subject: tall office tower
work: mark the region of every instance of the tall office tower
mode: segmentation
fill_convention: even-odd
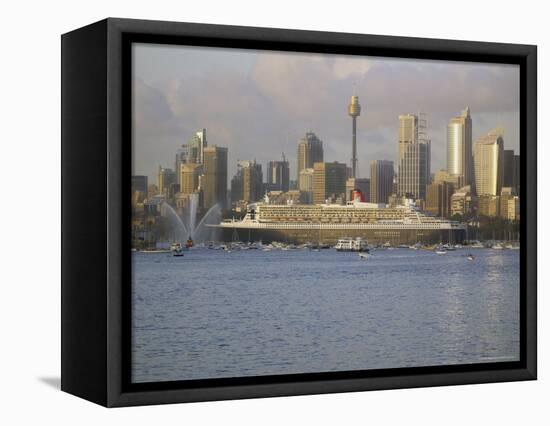
[[[520,155],[518,154],[519,155],[514,155],[514,163],[513,168],[514,166],[513,179],[513,187],[517,196],[520,196]]]
[[[313,200],[314,204],[324,204],[328,198],[334,201],[337,199],[345,200],[347,172],[347,165],[344,163],[333,162],[331,163],[317,162],[314,164],[313,185]]]
[[[372,160],[370,166],[370,202],[375,203],[382,203],[387,204],[389,196],[393,193],[394,165],[393,161],[383,160]]]
[[[502,164],[503,166],[503,187],[514,188],[514,150],[503,150]]]
[[[478,196],[488,195],[499,196],[502,187],[503,179],[502,165],[503,161],[503,142],[502,133],[499,129],[495,129],[477,140],[474,147],[474,167],[476,192]]]
[[[177,183],[181,184],[181,168],[182,164],[184,164],[188,163],[189,152],[187,144],[183,144],[178,148],[176,152],[175,165],[175,170],[177,174]]]
[[[230,201],[232,205],[242,200],[243,200],[243,184],[242,175],[239,168],[239,171],[232,177],[230,187],[231,188],[230,193]]]
[[[283,161],[269,161],[267,168],[267,191],[280,191],[287,192],[289,189],[289,164],[283,155]]]
[[[370,198],[370,178],[357,178],[349,177],[346,181],[346,201],[355,201],[351,198],[353,197],[353,192],[359,190],[362,195],[362,201],[369,202]]]
[[[303,193],[302,198],[305,202],[309,204],[313,202],[313,182],[314,168],[307,168],[300,171],[300,174],[298,184],[298,189],[302,195]]]
[[[159,193],[163,195],[168,196],[169,189],[171,184],[176,183],[176,174],[172,169],[159,166],[157,178],[157,184]]]
[[[204,163],[204,150],[207,146],[206,129],[201,129],[203,130],[198,131],[190,138],[185,146],[187,151],[185,161],[183,162],[192,163]],[[185,148],[182,153],[184,156]]]
[[[239,161],[237,165],[238,167],[237,173],[232,180],[232,202],[241,201],[249,203],[260,200],[264,195],[262,166],[254,161]]]
[[[192,194],[196,192],[199,188],[200,184],[200,178],[203,172],[203,168],[202,164],[186,163],[180,164],[180,192],[186,194]]]
[[[447,127],[447,173],[460,179],[460,185],[468,185],[471,183],[473,170],[472,147],[472,122],[469,107],[466,107],[458,117],[451,118]]]
[[[203,194],[203,202],[204,208],[208,209],[217,203],[222,209],[226,207],[227,197],[227,186],[228,152],[227,147],[209,146],[204,148],[203,176],[201,183]]]
[[[348,106],[348,115],[352,117],[352,161],[351,159],[352,167],[352,172],[351,177],[355,178],[357,170],[357,156],[356,133],[356,120],[359,115],[361,111],[361,107],[359,103],[358,96],[353,95],[351,98],[350,102]]]
[[[300,171],[307,168],[313,168],[313,165],[317,162],[323,162],[323,142],[312,132],[307,132],[305,136],[298,142],[297,165],[297,179],[299,181]]]
[[[399,196],[404,196],[408,198],[425,200],[426,194],[426,186],[430,183],[431,171],[430,173],[431,151],[430,141],[426,137],[426,120],[423,114],[418,115],[410,114],[399,116],[399,133],[398,172],[397,191]]]
[[[436,182],[428,185],[426,199],[425,210],[435,216],[444,217],[450,216],[451,210],[451,197],[454,191],[454,184],[447,182]]]

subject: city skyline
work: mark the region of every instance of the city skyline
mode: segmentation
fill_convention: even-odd
[[[447,123],[468,106],[471,110],[474,141],[495,127],[505,127],[505,147],[519,153],[518,129],[519,125],[519,71],[513,66],[328,55],[266,52],[205,48],[138,46],[134,47],[135,60],[134,71],[134,144],[133,174],[148,176],[152,184],[159,165],[173,167],[175,152],[203,127],[208,129],[208,144],[228,147],[228,178],[235,174],[238,160],[255,160],[265,168],[269,161],[280,159],[283,151],[290,166],[290,176],[297,176],[297,144],[307,131],[313,131],[323,142],[325,161],[339,161],[351,166],[351,143],[350,120],[347,110],[350,95],[357,94],[363,108],[357,120],[358,177],[369,177],[369,161],[382,159],[396,162],[398,134],[397,117],[402,114],[426,112],[428,121],[427,138],[431,140],[431,172],[446,168],[447,154]],[[303,78],[306,70],[312,78]]]

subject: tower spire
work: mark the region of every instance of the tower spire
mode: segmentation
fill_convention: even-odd
[[[357,157],[356,134],[356,118],[360,115],[361,109],[357,95],[352,95],[351,98],[350,103],[348,106],[348,115],[352,117],[352,177],[356,179],[357,163]]]

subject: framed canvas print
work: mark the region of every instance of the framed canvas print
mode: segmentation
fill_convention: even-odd
[[[107,19],[62,36],[62,390],[106,406],[119,406],[536,379],[536,46],[117,19]]]

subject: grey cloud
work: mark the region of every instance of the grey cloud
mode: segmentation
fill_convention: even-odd
[[[397,149],[397,116],[402,113],[422,111],[428,113],[429,133],[432,143],[434,170],[444,166],[446,122],[468,104],[472,110],[475,136],[498,125],[504,125],[513,147],[517,148],[518,129],[519,75],[517,70],[509,67],[475,64],[393,60],[339,56],[326,56],[289,53],[240,51],[228,68],[205,66],[203,73],[198,73],[196,63],[192,74],[187,74],[184,67],[177,66],[171,77],[146,85],[137,79],[136,130],[140,169],[145,174],[160,161],[172,163],[175,149],[201,127],[207,128],[209,142],[229,148],[230,171],[234,171],[236,159],[255,158],[263,164],[285,152],[294,169],[297,141],[307,130],[313,130],[324,141],[327,160],[349,161],[350,153],[351,122],[345,110],[353,91],[359,95],[363,108],[358,124],[360,170],[367,176],[369,160],[380,158],[395,160]],[[151,140],[155,140],[156,154],[151,153]],[[195,49],[192,56],[196,62],[198,56]],[[235,66],[242,59],[242,70]],[[166,68],[169,58],[161,64]],[[183,54],[178,51],[179,63]],[[163,67],[163,77],[168,73]],[[149,64],[148,75],[152,72]]]

